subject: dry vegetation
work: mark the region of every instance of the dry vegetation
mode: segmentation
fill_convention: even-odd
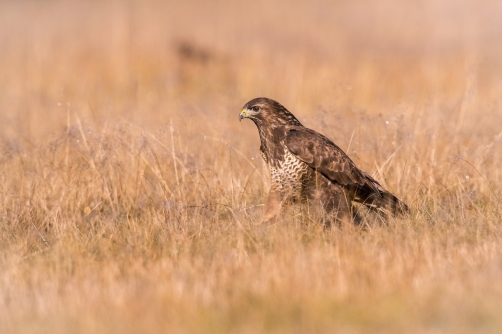
[[[313,2],[186,1],[177,3],[151,2],[3,1],[0,6],[0,330],[4,333],[290,332],[500,332],[502,328],[502,222],[501,218],[502,104],[502,30],[500,24],[502,6],[497,1],[335,1],[321,0]],[[324,231],[303,206],[286,210],[282,223],[263,235],[253,227],[261,215],[269,180],[258,153],[258,133],[250,121],[238,123],[237,114],[244,103],[256,96],[268,96],[282,102],[306,124],[334,139],[357,163],[411,205],[413,216],[383,224],[369,220],[365,228]]]

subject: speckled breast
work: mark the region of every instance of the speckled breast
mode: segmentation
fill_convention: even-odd
[[[308,195],[305,188],[311,179],[315,178],[315,171],[306,164],[297,158],[290,152],[286,149],[284,156],[284,160],[277,162],[277,166],[268,165],[271,173],[272,187],[290,193],[289,196],[304,198]]]

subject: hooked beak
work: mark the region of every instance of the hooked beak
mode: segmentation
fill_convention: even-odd
[[[257,112],[255,112],[249,109],[243,108],[240,113],[239,116],[239,121],[240,121],[245,118],[250,118],[257,114]]]
[[[239,121],[243,121],[241,120],[247,117],[246,110],[247,109],[242,109],[239,115]]]

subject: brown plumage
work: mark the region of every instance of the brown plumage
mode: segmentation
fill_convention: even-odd
[[[379,184],[373,177],[357,168],[353,161],[337,146],[328,138],[314,131],[303,126],[284,106],[273,100],[266,98],[256,98],[245,104],[238,119],[249,118],[257,125],[261,142],[260,150],[262,156],[269,168],[271,175],[271,188],[268,195],[265,215],[262,222],[267,222],[273,218],[279,213],[284,202],[290,198],[302,201],[316,200],[320,203],[329,218],[328,222],[333,220],[342,221],[350,220],[355,217],[352,202],[359,202],[373,210],[377,210],[389,214],[401,214],[409,211],[407,205],[398,199]]]

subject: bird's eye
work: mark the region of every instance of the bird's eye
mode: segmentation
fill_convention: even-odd
[[[254,106],[251,108],[254,112],[258,112],[260,108],[258,106]]]

